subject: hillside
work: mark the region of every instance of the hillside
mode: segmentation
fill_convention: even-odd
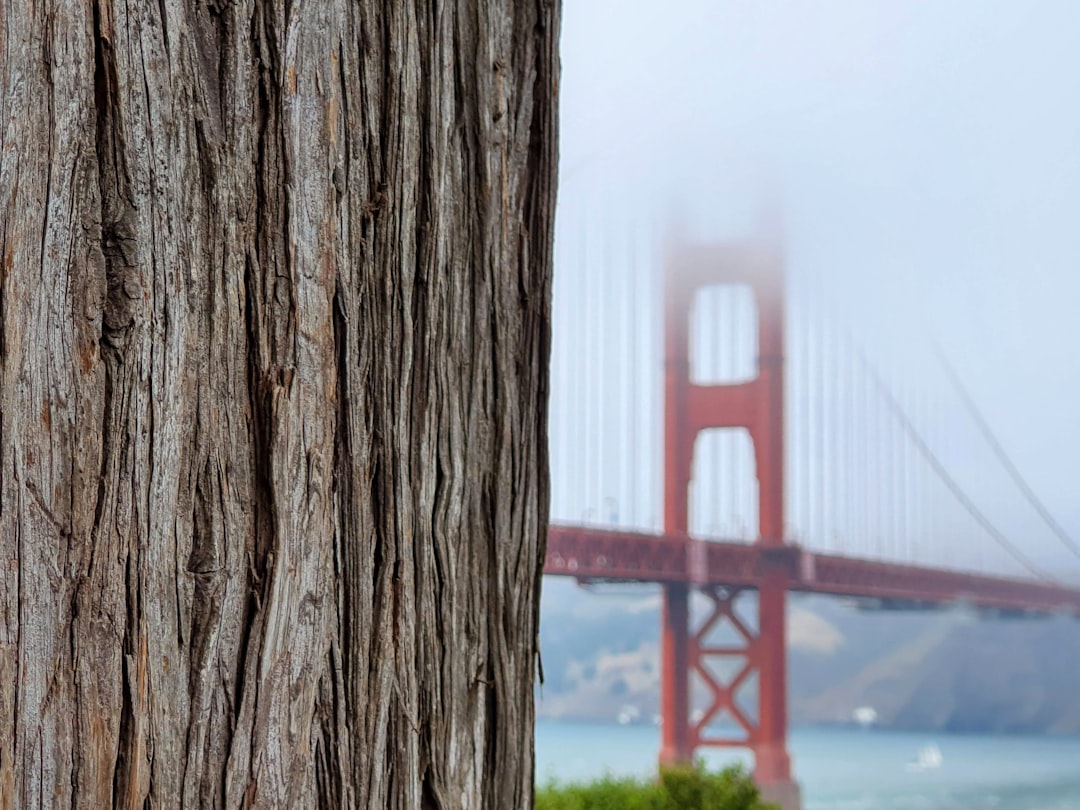
[[[834,599],[793,598],[789,612],[790,695],[792,720],[797,723],[847,723],[858,706],[874,706],[884,727],[907,730],[994,733],[1080,733],[1080,697],[1075,673],[1080,672],[1080,622],[1063,619],[983,622],[959,613],[903,614],[862,613]],[[545,677],[538,707],[541,716],[571,719],[613,720],[622,712],[648,723],[658,711],[659,601],[656,590],[630,587],[607,588],[591,593],[562,580],[545,581],[541,637]],[[739,697],[745,705],[753,701],[753,683]]]

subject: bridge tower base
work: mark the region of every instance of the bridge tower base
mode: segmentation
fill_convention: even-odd
[[[761,785],[761,795],[763,800],[776,805],[782,810],[802,810],[801,791],[798,784],[792,780],[781,783],[769,783]]]

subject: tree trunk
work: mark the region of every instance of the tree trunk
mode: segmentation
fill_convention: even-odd
[[[548,508],[546,417],[556,142],[558,0],[159,0],[155,2],[31,0],[0,8],[0,807],[214,807],[523,808],[533,804],[533,690],[540,576]]]

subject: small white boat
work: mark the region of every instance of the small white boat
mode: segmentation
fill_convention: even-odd
[[[910,772],[921,772],[941,768],[943,764],[943,756],[939,746],[932,744],[920,748],[915,760],[907,764],[907,770]]]
[[[853,718],[856,724],[863,728],[870,728],[877,722],[878,714],[874,708],[867,706],[863,706],[855,709],[853,713]]]

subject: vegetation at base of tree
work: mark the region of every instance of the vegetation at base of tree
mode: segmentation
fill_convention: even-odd
[[[708,772],[700,762],[692,766],[661,769],[659,780],[644,780],[632,778],[617,778],[609,775],[590,783],[561,784],[551,781],[537,791],[535,810],[777,810],[776,806],[762,802],[757,786],[741,767],[728,768],[719,772]]]

